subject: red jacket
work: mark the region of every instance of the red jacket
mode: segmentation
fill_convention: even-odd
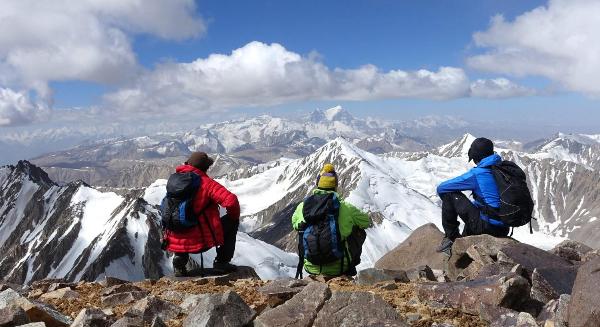
[[[177,173],[186,172],[193,172],[201,177],[201,186],[195,197],[193,204],[195,212],[202,212],[199,216],[200,224],[182,232],[166,231],[166,240],[168,241],[167,250],[173,252],[180,253],[184,252],[191,253],[197,253],[214,247],[223,245],[224,241],[219,211],[219,205],[226,209],[229,217],[236,220],[240,218],[240,207],[237,196],[215,181],[202,171],[190,165],[181,165],[176,168]],[[207,221],[211,228],[208,228]]]

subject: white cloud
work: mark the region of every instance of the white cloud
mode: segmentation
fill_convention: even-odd
[[[49,112],[48,108],[42,103],[34,103],[26,92],[19,92],[9,89],[0,87],[0,126],[18,125],[30,123],[31,122],[47,116]]]
[[[543,6],[523,14],[512,21],[507,21],[501,16],[494,17],[487,31],[475,33],[473,37],[476,45],[488,49],[486,53],[468,58],[468,64],[474,68],[492,72],[521,76],[533,75],[546,77],[563,85],[566,89],[594,96],[600,96],[600,84],[597,79],[600,74],[600,21],[600,0],[550,0],[547,6]]]
[[[449,99],[468,96],[470,89],[469,80],[461,68],[443,67],[436,71],[421,70],[410,72],[399,70],[384,72],[372,65],[367,65],[354,69],[331,69],[320,62],[287,50],[282,46],[275,43],[270,45],[259,42],[251,42],[228,55],[213,54],[204,59],[198,59],[190,63],[172,63],[159,66],[156,70],[143,75],[133,86],[108,95],[106,98],[111,107],[131,111],[166,112],[186,110],[215,110],[235,106],[247,106],[270,105],[293,101],[333,99],[338,100],[364,100],[398,98]]]
[[[534,90],[515,83],[505,78],[497,78],[493,79],[479,79],[472,83],[471,84],[471,97],[496,99],[517,97],[530,96],[534,95],[538,92]]]
[[[167,39],[179,39],[196,36],[204,32],[205,26],[202,19],[195,15],[195,6],[193,0],[80,0],[75,1],[61,0],[46,1],[32,0],[3,0],[0,11],[0,85],[16,85],[20,87],[35,89],[42,97],[50,97],[47,81],[66,80],[78,80],[105,83],[121,82],[134,76],[138,68],[135,54],[131,47],[130,34],[145,33]]]

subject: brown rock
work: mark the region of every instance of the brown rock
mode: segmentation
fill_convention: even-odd
[[[518,243],[506,246],[501,249],[498,254],[498,261],[509,262],[509,263],[520,264],[527,274],[530,276],[535,268],[569,267],[573,266],[572,262],[553,254],[530,245],[522,243]]]
[[[49,285],[46,292],[50,292],[61,289],[66,288],[72,289],[72,288],[76,287],[76,284],[72,283],[53,283]]]
[[[562,294],[571,294],[577,273],[579,267],[573,266],[566,266],[564,267],[547,267],[535,268],[531,275],[532,289],[531,297],[536,300],[537,300],[544,304],[553,299],[557,299]]]
[[[141,327],[145,325],[140,317],[123,317],[115,322],[115,323],[110,326],[113,327]]]
[[[596,258],[582,266],[579,270],[575,281],[569,306],[568,325],[571,327],[595,327],[600,326],[600,293],[598,288],[600,284],[600,258]]]
[[[42,289],[43,292],[47,292],[50,285],[57,283],[68,283],[66,284],[70,283],[64,279],[44,279],[46,280],[41,280],[35,281],[30,285],[32,289]]]
[[[125,314],[126,316],[135,317],[140,317],[144,323],[150,323],[157,317],[164,321],[168,321],[177,317],[181,311],[179,307],[169,302],[164,301],[154,296],[149,296],[136,302]]]
[[[305,287],[302,291],[283,304],[275,308],[266,310],[257,317],[254,322],[254,327],[287,326],[294,326],[298,327],[303,326],[307,327],[312,325],[317,315],[318,310],[322,307],[326,300],[331,296],[331,292],[325,283],[312,282]]]
[[[400,270],[406,270],[426,265],[433,269],[446,269],[447,261],[447,256],[441,253],[435,252],[436,248],[443,238],[443,233],[433,224],[426,224],[414,230],[406,240],[385,255],[375,263],[375,268],[381,269]]]
[[[165,278],[175,281],[187,281],[192,280],[196,283],[201,285],[204,284],[213,283],[216,285],[231,285],[231,282],[242,279],[254,279],[259,280],[260,278],[252,267],[242,266],[238,266],[236,271],[231,273],[225,274],[217,274],[210,268],[205,269],[207,275],[200,277],[174,277],[170,276]],[[198,275],[196,274],[192,272],[192,275]]]
[[[383,269],[370,268],[363,270],[359,271],[357,277],[357,283],[363,285],[371,285],[382,282],[391,281],[406,282],[410,282],[406,272],[403,270],[397,270]]]
[[[456,239],[452,248],[452,255],[449,259],[448,264],[448,275],[451,280],[457,280],[462,273],[465,277],[469,276],[472,278],[478,275],[478,271],[484,266],[492,264],[496,262],[498,253],[504,246],[517,243],[516,240],[509,238],[498,238],[484,234],[479,235],[463,237]],[[463,273],[466,268],[467,272]]]
[[[119,284],[117,285],[105,288],[102,293],[102,296],[107,296],[120,293],[133,292],[148,292],[132,284]]]
[[[71,319],[50,306],[42,303],[31,301],[15,292],[14,290],[9,289],[0,293],[0,309],[12,306],[18,306],[24,310],[29,320],[33,322],[44,322],[49,327],[61,327],[71,325]]]
[[[465,311],[474,314],[478,314],[480,304],[503,307],[513,309],[517,308],[529,299],[530,286],[527,280],[521,276],[511,273],[510,274],[500,275],[477,280],[443,283],[425,283],[417,285],[417,295],[421,301],[437,301]]]
[[[107,276],[106,276],[104,280],[100,282],[101,285],[105,287],[110,287],[118,285],[125,284],[129,283],[129,281],[123,280],[118,278]]]
[[[426,281],[437,281],[437,279],[433,271],[429,266],[425,265],[424,266],[420,266],[415,268],[407,269],[406,274],[408,278],[411,282]]]
[[[401,320],[396,310],[379,296],[369,292],[333,292],[331,297],[320,310],[314,323],[314,327],[343,326],[375,326],[376,322],[380,326],[401,326],[408,327],[408,324]]]
[[[281,304],[290,299],[295,295],[304,289],[305,286],[310,283],[306,280],[302,280],[294,279],[287,279],[275,280],[270,282],[263,286],[258,289],[259,292],[267,296],[267,300],[270,307],[274,307]]]

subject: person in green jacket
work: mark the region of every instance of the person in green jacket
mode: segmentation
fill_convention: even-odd
[[[338,183],[338,178],[333,164],[325,164],[317,179],[317,188],[302,202],[297,207],[292,217],[292,223],[293,229],[299,232],[299,252],[300,260],[296,277],[302,277],[302,264],[305,271],[312,275],[322,275],[330,277],[344,275],[352,276],[356,274],[356,267],[360,262],[360,258],[362,251],[362,247],[366,239],[366,234],[365,229],[370,226],[371,221],[368,215],[349,203],[340,198],[336,191]],[[311,203],[308,199],[315,196],[323,196],[331,194],[340,208],[336,208],[337,214],[337,226],[344,253],[343,258],[335,260],[329,260],[325,259],[326,263],[317,264],[304,257],[304,232],[309,224],[305,220],[305,214],[311,210],[305,207],[305,203]],[[314,243],[322,247],[323,240],[320,239]]]

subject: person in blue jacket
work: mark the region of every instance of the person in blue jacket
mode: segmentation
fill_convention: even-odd
[[[454,240],[460,236],[458,217],[464,222],[463,236],[486,234],[501,237],[509,235],[509,227],[502,222],[486,216],[482,211],[484,204],[497,209],[500,205],[500,198],[495,180],[490,167],[502,163],[502,158],[494,152],[494,146],[491,140],[484,138],[478,138],[473,141],[468,152],[469,161],[473,160],[476,166],[461,176],[445,181],[438,186],[437,192],[442,201],[442,223],[445,235],[436,251],[451,255],[451,250]],[[474,200],[470,201],[462,191],[471,191]]]

